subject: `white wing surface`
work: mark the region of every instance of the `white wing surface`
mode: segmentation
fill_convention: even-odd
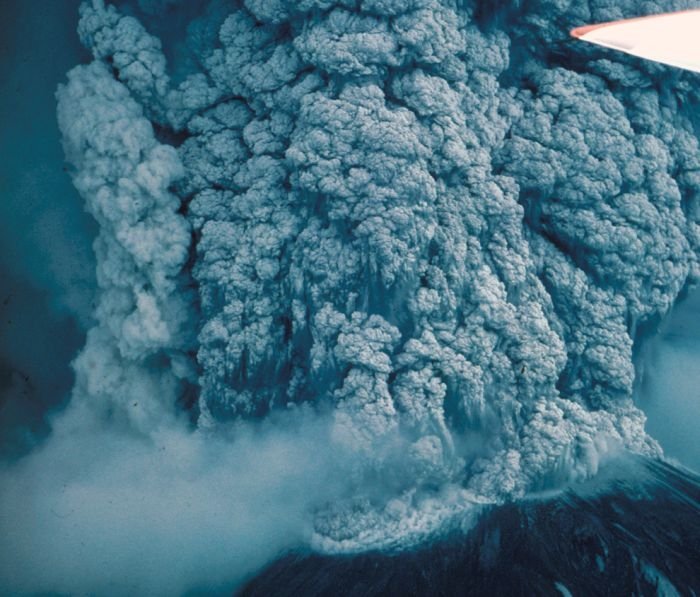
[[[572,36],[585,41],[647,59],[700,73],[700,8],[678,12],[661,14],[579,27],[571,31]]]

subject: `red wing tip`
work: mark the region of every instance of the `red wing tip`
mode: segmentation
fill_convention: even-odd
[[[602,23],[598,24],[582,26],[572,29],[570,33],[572,37],[577,38],[577,39],[582,37],[588,33],[594,30],[605,26],[610,23]]]

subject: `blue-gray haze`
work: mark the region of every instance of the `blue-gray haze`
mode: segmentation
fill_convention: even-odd
[[[26,3],[8,3],[3,68],[2,272],[8,286],[5,311],[24,325],[2,336],[4,419],[13,455],[45,433],[45,408],[64,403],[74,371],[71,399],[37,449],[2,472],[2,583],[17,591],[180,592],[189,588],[229,587],[286,547],[302,544],[333,552],[403,547],[473,520],[482,506],[588,478],[621,450],[656,456],[663,451],[695,467],[699,457],[689,421],[697,420],[698,359],[688,327],[698,269],[700,167],[697,75],[570,42],[567,30],[581,24],[694,6],[690,1],[533,0],[506,4],[450,0],[138,0],[81,3],[77,34],[89,56],[71,45],[74,3],[32,11]],[[51,59],[70,71],[56,93],[62,155],[54,121],[56,71]],[[689,291],[691,298],[673,320],[660,323]]]

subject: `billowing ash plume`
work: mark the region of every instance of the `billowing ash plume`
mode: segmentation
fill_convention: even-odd
[[[164,424],[178,405],[191,404],[199,428],[215,433],[236,421],[307,403],[332,416],[331,450],[350,450],[356,456],[357,499],[318,509],[316,544],[331,550],[398,544],[475,502],[516,497],[541,486],[595,474],[599,459],[618,447],[654,455],[660,448],[644,431],[644,416],[632,402],[634,342],[649,324],[666,314],[683,288],[698,279],[698,195],[700,184],[693,75],[569,43],[569,26],[632,16],[641,8],[634,2],[536,0],[488,10],[485,3],[453,0],[260,0],[203,2],[179,47],[184,58],[169,72],[160,41],[129,12],[96,0],[82,4],[79,34],[96,60],[73,70],[59,93],[59,119],[69,160],[76,166],[75,184],[99,224],[97,322],[75,364],[78,378],[74,402],[147,432]],[[684,8],[688,1],[644,2],[644,13]],[[364,491],[366,478],[383,478],[391,492]],[[144,16],[174,4],[140,5]]]

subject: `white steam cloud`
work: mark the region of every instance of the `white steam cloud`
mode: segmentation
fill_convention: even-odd
[[[303,416],[288,417],[284,425],[240,426],[233,441],[201,433],[189,433],[177,425],[144,438],[95,426],[87,433],[85,416],[70,413],[56,424],[52,438],[43,448],[16,465],[0,472],[0,529],[3,539],[0,580],[4,590],[15,594],[59,591],[71,593],[175,595],[191,590],[228,593],[239,582],[284,549],[308,543],[312,537],[312,510],[338,495],[345,483],[341,474],[347,464],[339,454],[320,449],[326,441],[327,431],[319,420],[302,422]]]

